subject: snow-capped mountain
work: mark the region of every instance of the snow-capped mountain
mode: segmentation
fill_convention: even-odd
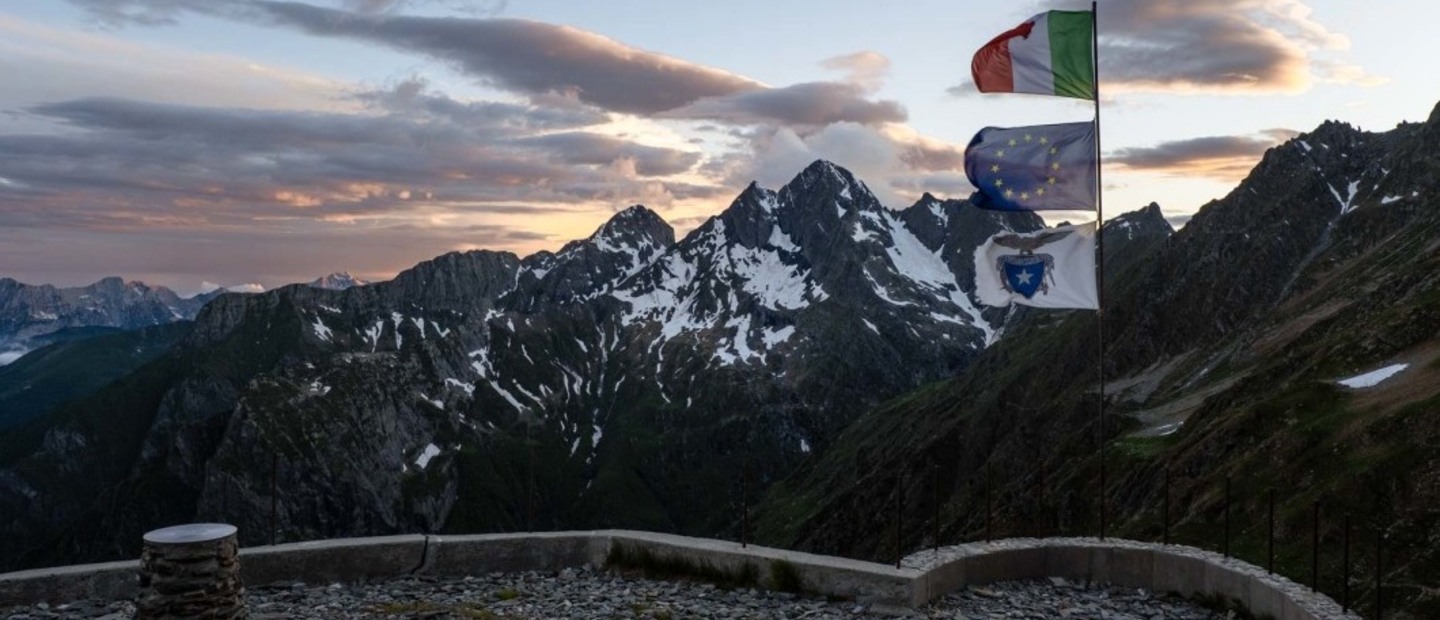
[[[343,290],[354,287],[367,285],[369,282],[354,277],[348,272],[343,271],[326,275],[310,282],[306,285],[316,288],[332,290]]]
[[[155,420],[132,437],[88,437],[80,444],[49,442],[0,479],[0,507],[21,504],[32,471],[90,471],[91,492],[52,503],[78,513],[106,489],[143,488],[116,501],[129,504],[157,492],[185,518],[224,518],[255,534],[269,506],[252,505],[270,473],[250,469],[276,451],[285,453],[281,523],[295,536],[314,537],[413,530],[486,531],[524,527],[630,526],[713,534],[729,529],[742,466],[753,473],[752,488],[762,488],[826,445],[860,412],[887,398],[954,374],[1005,332],[1008,314],[978,307],[971,296],[974,248],[999,230],[1030,231],[1042,225],[1035,214],[983,212],[962,201],[925,198],[903,211],[888,210],[848,171],[820,160],[779,190],[748,186],[726,210],[676,242],[672,227],[643,205],[621,211],[588,238],[522,259],[506,252],[476,251],[439,256],[383,282],[340,290],[295,285],[252,296],[227,295],[209,304],[176,352],[115,387],[160,395],[118,412],[104,391],[76,406],[75,420],[99,414]],[[97,442],[123,441],[139,461],[99,473],[85,465]],[[122,546],[149,521],[128,515],[108,529]],[[18,527],[27,533],[49,531],[58,512]],[[543,465],[532,473],[516,469],[531,450]],[[165,481],[148,480],[161,462]]]
[[[193,319],[203,305],[222,291],[182,298],[169,289],[136,281],[127,282],[118,277],[108,277],[85,287],[59,288],[49,285],[28,285],[9,278],[0,278],[0,354],[7,350],[21,350],[43,344],[47,336],[66,329],[95,327],[104,328],[132,329],[176,321]]]

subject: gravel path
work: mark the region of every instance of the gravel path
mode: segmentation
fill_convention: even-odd
[[[361,585],[277,585],[248,588],[247,599],[251,619],[311,618],[324,619],[396,618],[511,620],[528,619],[769,619],[812,620],[906,616],[915,618],[992,619],[1206,620],[1223,618],[1183,601],[1129,589],[1089,587],[1060,580],[1010,582],[968,588],[939,599],[919,611],[881,610],[852,602],[827,600],[752,589],[722,589],[710,584],[681,581],[657,581],[582,569],[551,573],[496,574],[458,579],[400,579]],[[14,620],[99,617],[114,620],[131,617],[135,608],[130,602],[81,602],[65,606],[0,609],[0,616]]]

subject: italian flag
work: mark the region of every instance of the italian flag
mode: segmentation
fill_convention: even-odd
[[[1089,11],[1050,11],[1038,15],[996,37],[976,52],[972,61],[972,75],[980,92],[1005,92],[1041,94],[1090,99],[1095,97],[1093,54],[1093,14]]]

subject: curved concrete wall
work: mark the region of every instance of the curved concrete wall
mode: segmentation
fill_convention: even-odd
[[[1331,599],[1304,586],[1250,564],[1196,548],[1115,539],[1073,538],[1051,538],[1043,539],[1015,539],[955,546],[912,554],[902,563],[923,573],[914,581],[913,600],[918,602],[931,600],[967,585],[1019,579],[1058,577],[1191,596],[1220,596],[1238,603],[1260,618],[1270,616],[1278,620],[1310,620],[1359,619],[1358,615],[1342,613],[1341,607]]]
[[[960,545],[916,553],[894,566],[714,540],[634,531],[605,531],[441,536],[414,535],[305,542],[241,550],[241,576],[247,584],[353,582],[411,575],[451,576],[603,565],[616,546],[732,572],[751,567],[762,583],[769,583],[772,569],[784,563],[809,591],[885,606],[918,606],[967,585],[1050,576],[1188,595],[1217,595],[1239,602],[1255,614],[1282,620],[1327,620],[1359,617],[1342,613],[1334,601],[1293,582],[1243,562],[1193,548],[1111,539],[1018,539]],[[136,593],[138,562],[132,561],[24,571],[0,575],[0,606],[133,597]]]

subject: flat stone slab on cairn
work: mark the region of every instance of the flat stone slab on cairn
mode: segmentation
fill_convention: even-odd
[[[140,580],[136,619],[237,619],[245,617],[244,590],[239,573],[237,530],[232,524],[202,523],[175,526],[151,531],[144,535],[144,547],[140,563]]]

